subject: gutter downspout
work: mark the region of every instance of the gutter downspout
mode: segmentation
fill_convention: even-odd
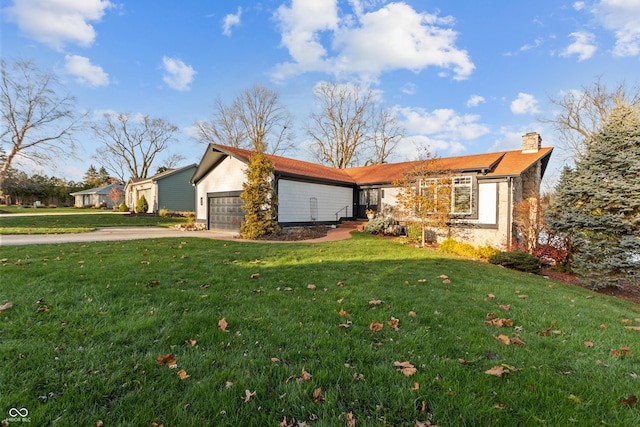
[[[512,220],[513,208],[512,204],[513,196],[513,177],[508,177],[508,198],[507,221],[507,247],[510,251],[511,248],[512,230],[513,225],[512,224]]]

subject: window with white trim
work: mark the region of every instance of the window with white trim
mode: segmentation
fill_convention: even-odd
[[[454,177],[452,180],[452,214],[472,214],[472,176],[463,176],[461,177]]]

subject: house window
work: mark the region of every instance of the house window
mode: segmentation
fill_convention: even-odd
[[[457,214],[471,214],[472,198],[472,179],[469,175],[465,177],[457,177],[453,178],[452,195],[452,213]]]
[[[423,196],[418,209],[430,213],[449,211],[451,192],[450,186],[451,184],[451,180],[445,177],[442,178],[429,178],[421,180],[420,191],[420,195]]]
[[[459,215],[472,213],[472,176],[462,176],[464,177],[444,178],[429,178],[421,181],[420,194],[425,196],[424,200],[426,211],[433,213],[440,211],[450,209],[450,213]],[[422,210],[422,207],[417,208]]]

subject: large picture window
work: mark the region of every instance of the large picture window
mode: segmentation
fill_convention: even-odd
[[[431,213],[440,212],[444,210],[456,215],[468,215],[472,213],[472,205],[473,181],[471,176],[460,176],[462,177],[444,178],[429,178],[421,181],[420,189],[420,193],[423,197],[422,203],[417,209],[424,210]]]

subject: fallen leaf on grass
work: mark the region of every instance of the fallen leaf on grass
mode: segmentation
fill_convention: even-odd
[[[218,323],[219,329],[224,332],[226,329],[228,325],[227,321],[223,318],[218,321]]]
[[[162,365],[166,365],[171,369],[177,368],[177,362],[173,354],[169,353],[157,357],[156,360],[158,364]]]
[[[485,370],[485,374],[492,375],[497,377],[501,377],[505,374],[509,374],[511,371],[502,366],[495,366],[490,369],[486,371]]]
[[[308,283],[307,288],[312,290],[316,289],[317,286],[314,284],[309,284]]]
[[[572,394],[571,394],[567,397],[571,400],[578,404],[582,404],[584,402],[581,399],[576,396]]]
[[[98,420],[96,423],[96,427],[100,427],[104,426],[104,422],[102,420]]]
[[[246,403],[250,401],[252,397],[254,397],[256,396],[256,392],[250,392],[249,390],[245,390],[245,397],[244,402]]]
[[[371,305],[381,305],[382,303],[382,301],[380,300],[370,300],[369,303]]]
[[[522,294],[517,296],[519,297],[517,298],[522,299],[527,299],[528,297],[528,295]]]
[[[399,368],[396,370],[408,377],[409,377],[416,373],[417,369],[409,362],[399,362],[395,361],[397,362],[393,362],[393,366]]]
[[[345,329],[350,327],[352,323],[353,322],[348,321],[347,323],[342,323],[338,325],[338,328],[342,328]]]
[[[197,342],[196,340],[185,340],[185,344],[189,346],[194,347]]]
[[[510,311],[510,304],[506,305],[499,305],[499,309],[500,308],[506,311]]]
[[[311,374],[306,371],[304,365],[301,372],[300,380],[303,382],[306,382],[311,380],[312,376],[312,374]]]
[[[594,342],[589,340],[585,340],[584,342],[583,340],[583,344],[587,347],[591,348],[594,347]]]
[[[487,297],[490,299],[494,299],[496,298],[494,294],[487,294]]]
[[[633,394],[627,398],[622,398],[618,400],[618,402],[625,406],[632,407],[636,406],[638,398]]]
[[[9,301],[2,305],[0,305],[0,314],[5,310],[6,310],[12,307],[13,305],[13,303]]]
[[[511,343],[511,339],[507,336],[502,334],[499,335],[494,337],[497,339],[497,340],[506,345],[508,345]]]
[[[250,278],[252,279],[256,279],[260,277],[260,274],[258,273],[253,273],[255,274],[251,274]]]
[[[164,425],[163,424],[159,424],[155,422],[152,422],[150,426],[153,427],[164,427]]]
[[[513,326],[513,322],[511,319],[501,318],[493,318],[490,320],[485,321],[485,324],[488,326],[505,327],[509,327]]]
[[[413,388],[412,386],[411,389],[413,391],[419,390],[420,386],[418,382],[414,382]]]
[[[640,326],[625,326],[625,329],[635,330],[636,331],[640,331]]]
[[[341,309],[339,313],[340,316],[349,316],[349,314],[346,310],[342,309]]]
[[[186,372],[185,370],[181,370],[177,373],[181,380],[185,380],[185,379],[189,378],[189,376]]]
[[[374,332],[381,331],[383,328],[383,324],[381,323],[376,322],[372,322],[369,327],[370,330]]]
[[[393,330],[398,331],[399,329],[399,319],[392,317],[388,322],[389,325]]]
[[[356,425],[356,420],[352,412],[348,412],[350,413],[344,413],[346,422],[346,427],[355,427]]]
[[[416,312],[412,311],[411,311],[407,314],[411,317],[415,317],[417,316]]]
[[[621,346],[620,350],[624,355],[631,356],[632,354],[632,352],[628,346]]]
[[[322,395],[322,390],[321,388],[317,388],[313,390],[312,398],[313,402],[317,403],[325,400],[325,399]]]
[[[511,339],[511,343],[517,346],[521,346],[525,345],[525,342],[518,338],[519,337],[514,337],[512,338]]]

